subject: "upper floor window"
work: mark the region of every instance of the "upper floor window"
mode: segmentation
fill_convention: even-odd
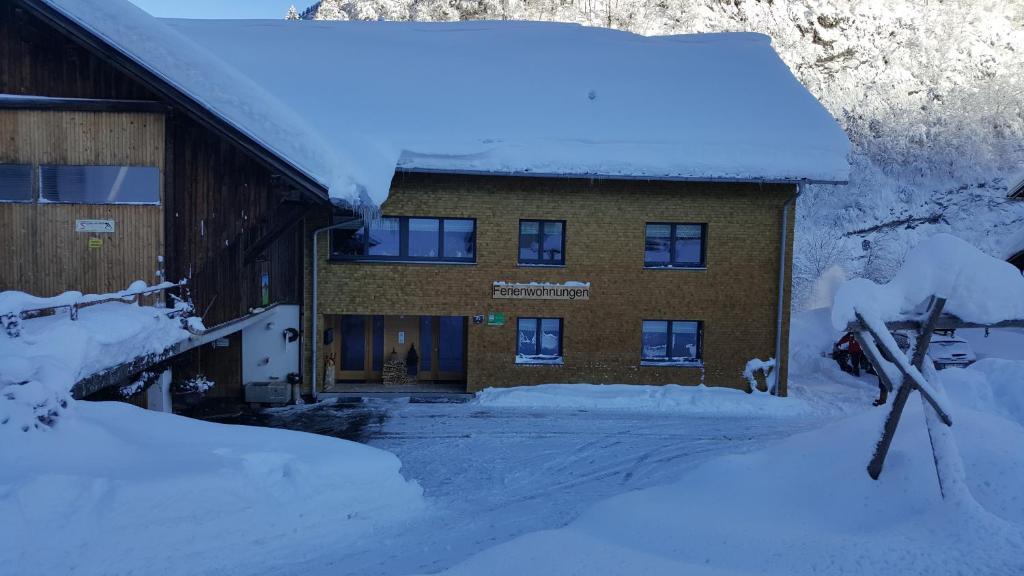
[[[680,364],[694,364],[700,361],[702,350],[701,334],[702,330],[701,322],[697,321],[663,320],[643,320],[642,325],[642,352],[641,356],[642,364],[651,365]]]
[[[0,201],[9,202],[30,202],[34,200],[32,181],[32,165],[0,164]]]
[[[516,364],[562,364],[562,318],[524,318],[520,317],[517,322],[517,347]]]
[[[565,221],[535,220],[520,220],[519,231],[519,255],[518,260],[520,264],[535,265],[564,265],[565,235]]]
[[[475,262],[475,219],[412,217],[380,217],[368,226],[357,220],[349,226],[332,230],[332,258],[357,260],[467,262]]]
[[[40,202],[49,202],[91,204],[160,204],[160,177],[158,168],[145,166],[101,166],[79,165],[44,165],[39,167],[40,183]]]
[[[647,223],[646,228],[644,262],[645,267],[668,268],[702,268],[706,266],[705,256],[706,224],[665,223]]]

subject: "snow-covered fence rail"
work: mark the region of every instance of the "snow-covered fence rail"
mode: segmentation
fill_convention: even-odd
[[[188,281],[183,280],[177,283],[165,282],[152,286],[148,286],[141,282],[134,284],[124,291],[104,294],[90,294],[86,295],[76,292],[69,292],[50,298],[40,298],[20,293],[5,293],[11,295],[4,301],[0,301],[0,324],[10,337],[17,337],[20,332],[21,321],[54,314],[67,309],[70,320],[77,321],[79,310],[84,308],[112,302],[135,303],[140,297],[157,294],[163,294],[169,290],[184,289]],[[184,314],[187,310],[183,308],[176,308],[170,311],[171,314]]]

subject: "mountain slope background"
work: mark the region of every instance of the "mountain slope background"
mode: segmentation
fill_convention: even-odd
[[[884,282],[898,269],[911,245],[937,232],[952,232],[994,256],[1009,258],[1024,221],[1024,203],[1007,200],[1007,189],[1024,177],[1024,0],[588,0],[323,0],[289,16],[307,19],[418,20],[427,21],[497,19],[564,21],[622,29],[648,35],[733,31],[766,33],[790,69],[836,118],[853,142],[851,182],[846,186],[809,186],[799,201],[794,266],[794,303],[799,309],[829,304],[825,285],[856,274]]]

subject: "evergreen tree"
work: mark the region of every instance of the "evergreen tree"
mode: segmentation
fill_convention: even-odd
[[[299,14],[295,6],[291,5],[289,8],[285,20],[299,20],[300,18]]]

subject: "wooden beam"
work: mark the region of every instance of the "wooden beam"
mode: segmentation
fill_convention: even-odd
[[[36,96],[27,96],[0,94],[0,109],[13,110],[43,110],[66,111],[105,112],[124,112],[167,113],[170,108],[164,104],[156,101],[72,98],[63,98]]]
[[[306,214],[309,208],[309,204],[304,204],[289,202],[284,202],[275,209],[275,214],[271,228],[245,251],[243,259],[243,264],[247,265],[252,263],[280,236],[293,228]]]
[[[913,380],[905,373],[898,390],[891,409],[883,428],[883,434],[877,443],[875,451],[867,469],[870,476],[874,479],[878,479],[884,466],[884,462],[890,447],[910,393],[915,387]],[[945,298],[935,298],[930,306],[927,318],[918,334],[917,343],[911,362],[914,367],[920,371],[933,332],[945,304]],[[858,312],[858,321],[869,331],[876,342],[883,346],[878,334],[874,333]],[[890,354],[902,352],[889,350]],[[876,370],[881,370],[880,366],[876,366]]]

